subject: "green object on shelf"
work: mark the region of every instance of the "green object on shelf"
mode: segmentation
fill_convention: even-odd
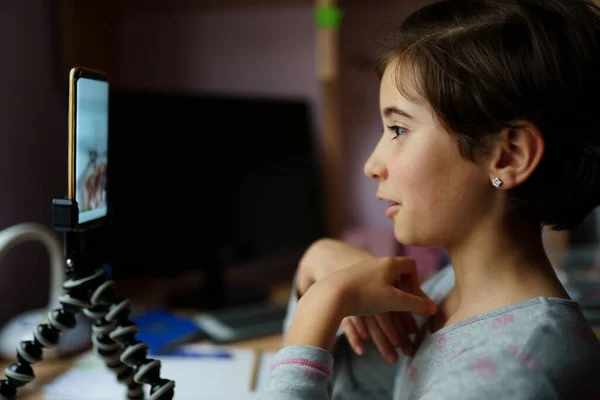
[[[342,12],[339,7],[333,6],[321,6],[316,8],[315,17],[316,25],[321,28],[335,29],[339,28],[342,17]]]

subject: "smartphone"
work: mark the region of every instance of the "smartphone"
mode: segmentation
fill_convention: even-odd
[[[78,208],[78,219],[75,229],[86,229],[103,224],[107,216],[107,185],[109,122],[109,83],[107,74],[101,71],[80,67],[71,68],[69,77],[68,172],[68,199],[76,201]]]

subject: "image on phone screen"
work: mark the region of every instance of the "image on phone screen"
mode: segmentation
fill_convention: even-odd
[[[106,191],[108,148],[108,119],[109,83],[105,81],[81,77],[76,80],[76,89],[75,148],[75,195],[79,210],[79,224],[105,217],[107,213]]]

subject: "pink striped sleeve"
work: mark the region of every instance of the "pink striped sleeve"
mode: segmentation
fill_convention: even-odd
[[[306,366],[311,367],[320,371],[324,373],[331,378],[332,374],[330,369],[316,362],[305,359],[295,358],[293,359],[288,359],[277,362],[271,367],[271,372],[281,365],[289,364],[293,364]]]

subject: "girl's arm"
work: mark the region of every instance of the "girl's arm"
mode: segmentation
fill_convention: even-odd
[[[343,318],[346,316],[347,312],[344,306],[344,296],[342,288],[331,285],[320,285],[316,284],[299,300],[295,315],[284,343],[284,347],[288,346],[301,345],[317,347],[326,350],[330,353],[339,327]]]
[[[331,399],[333,386],[332,374],[333,370],[333,357],[330,352],[335,340],[337,329],[341,321],[340,312],[333,311],[342,309],[341,305],[335,303],[340,301],[335,292],[328,292],[321,296],[315,288],[311,289],[299,300],[290,329],[287,335],[283,349],[277,353],[272,366],[267,388],[261,400],[281,399],[292,400],[306,399],[323,400]]]
[[[339,326],[343,318],[348,315],[371,315],[387,311],[412,312],[422,315],[430,315],[436,312],[436,306],[420,289],[414,261],[409,259],[387,258],[366,261],[333,274],[329,277],[313,285],[300,300],[283,348],[277,355],[272,368],[264,399],[279,399],[298,400],[302,399],[323,400],[331,398],[333,359],[330,352]],[[413,283],[410,293],[397,289],[399,280],[405,280]]]

